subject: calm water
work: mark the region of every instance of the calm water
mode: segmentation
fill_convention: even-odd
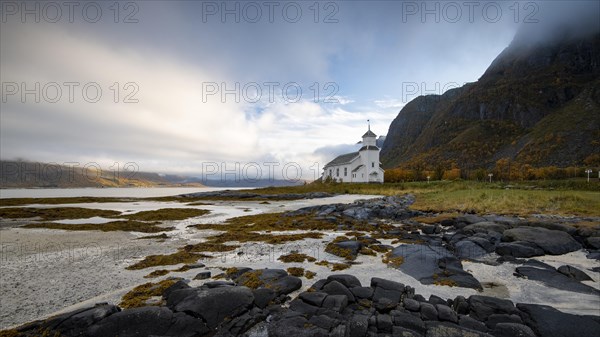
[[[158,197],[175,195],[198,192],[205,192],[232,189],[244,189],[241,188],[191,187],[157,187],[155,188],[87,188],[47,189],[0,189],[0,198],[40,198],[63,197],[81,197],[85,196],[94,197],[134,197],[138,198],[151,197]]]

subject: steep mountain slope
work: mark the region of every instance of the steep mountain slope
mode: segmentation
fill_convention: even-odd
[[[591,155],[598,153],[600,138],[600,35],[597,31],[586,35],[575,34],[565,29],[556,34],[548,34],[543,38],[532,38],[530,32],[524,31],[519,32],[509,47],[498,56],[478,81],[439,95],[421,96],[410,102],[402,109],[391,125],[381,155],[385,167],[392,167],[420,162],[432,165],[440,161],[453,161],[460,167],[490,167],[501,157],[536,166],[559,166],[580,165]]]

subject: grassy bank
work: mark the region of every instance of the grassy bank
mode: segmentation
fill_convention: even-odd
[[[265,194],[277,194],[323,192],[338,194],[395,195],[410,193],[417,195],[417,201],[412,207],[417,210],[440,212],[470,212],[527,215],[538,213],[564,215],[600,216],[600,184],[596,179],[589,183],[584,179],[570,179],[568,180],[548,180],[505,183],[500,182],[452,181],[415,182],[378,184],[336,183],[315,183],[295,186],[262,188],[251,190],[252,193]],[[21,199],[0,199],[0,206],[16,206],[28,204],[63,204],[89,202],[173,201],[185,203],[196,202],[206,198],[184,198],[172,196],[166,197],[139,199],[131,198],[43,198]],[[157,212],[145,215],[152,218]],[[251,201],[243,198],[238,201]]]
[[[372,184],[343,184],[339,183],[323,184],[318,183],[298,186],[257,189],[253,192],[270,194],[283,193],[294,193],[323,192],[347,194],[360,194],[393,195],[411,193],[416,195],[418,201],[411,207],[416,210],[439,212],[469,212],[526,215],[540,213],[562,215],[600,216],[600,185],[597,181],[588,183],[584,180],[561,180],[557,181],[539,181],[510,183],[489,183],[469,181],[449,181]]]

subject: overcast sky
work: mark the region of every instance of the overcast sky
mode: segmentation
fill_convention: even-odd
[[[351,150],[367,127],[368,118],[375,133],[382,136],[403,105],[420,94],[432,94],[477,80],[493,60],[510,42],[520,25],[539,25],[551,17],[569,17],[576,6],[598,11],[598,2],[472,2],[328,1],[264,2],[137,1],[121,3],[118,9],[110,2],[78,2],[71,8],[59,1],[58,6],[29,2],[24,6],[19,2],[2,2],[1,51],[2,100],[0,146],[2,160],[20,158],[48,162],[97,162],[101,164],[136,162],[141,170],[168,173],[199,174],[204,163],[251,163],[278,162],[277,177],[286,163],[299,163],[303,178],[313,179],[317,162],[321,167],[335,155]]]

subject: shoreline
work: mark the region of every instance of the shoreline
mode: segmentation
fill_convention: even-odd
[[[3,245],[17,242],[25,247],[22,261],[10,260],[4,248],[2,259],[2,307],[18,309],[2,314],[2,330],[87,306],[99,301],[118,304],[122,295],[139,284],[164,280],[172,276],[192,279],[199,270],[191,270],[150,279],[142,278],[153,270],[164,269],[173,270],[183,265],[162,266],[137,270],[125,270],[127,266],[151,254],[171,254],[183,245],[203,242],[216,232],[211,230],[198,230],[187,226],[194,224],[221,223],[231,217],[293,211],[309,207],[326,207],[330,205],[355,205],[354,201],[367,199],[378,200],[376,195],[348,195],[325,198],[262,202],[258,201],[213,201],[208,205],[196,206],[212,211],[208,215],[177,221],[166,221],[162,225],[176,227],[169,233],[169,240],[135,240],[145,234],[126,232],[79,232],[45,229],[28,229],[17,227],[1,229]],[[226,268],[237,267],[284,269],[290,267],[303,267],[318,274],[313,281],[301,276],[302,286],[292,297],[307,289],[318,279],[341,273],[355,275],[363,283],[368,284],[371,277],[379,277],[411,285],[419,294],[452,298],[456,296],[486,295],[509,299],[516,303],[529,303],[550,305],[568,313],[588,314],[600,306],[600,300],[597,296],[550,288],[537,281],[514,278],[513,273],[518,264],[504,263],[496,265],[472,261],[463,261],[464,270],[472,274],[484,286],[482,291],[466,288],[422,284],[415,277],[381,263],[381,256],[358,255],[350,269],[336,272],[327,267],[306,263],[284,263],[278,260],[279,256],[296,251],[332,262],[345,263],[344,259],[326,251],[327,244],[345,232],[336,230],[320,230],[324,237],[276,245],[261,243],[243,243],[235,251],[212,253],[217,258],[201,261],[208,266],[201,271],[209,271],[214,276]],[[557,256],[545,255],[536,259],[555,268],[567,264],[586,271],[594,280],[582,283],[600,290],[600,273],[588,270],[600,266],[597,260],[588,259],[582,249]],[[135,201],[95,204],[44,205],[44,207],[73,206],[114,210],[132,213],[143,210],[170,207],[192,207],[178,202]],[[191,280],[190,286],[201,286],[210,280]],[[380,238],[381,245],[391,245],[393,240]],[[571,302],[574,295],[579,299],[574,306],[564,305]],[[412,222],[408,220],[391,221],[399,225]],[[66,252],[51,250],[62,246],[67,247]],[[426,225],[422,225],[419,236],[424,235]],[[44,253],[33,263],[37,253]],[[296,233],[290,230],[281,233]],[[99,250],[102,254],[93,256]]]

